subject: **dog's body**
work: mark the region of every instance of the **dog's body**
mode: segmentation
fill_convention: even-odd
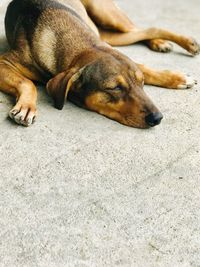
[[[37,90],[32,81],[47,83],[47,90],[54,99],[56,108],[61,109],[68,94],[70,100],[78,105],[95,111],[129,126],[144,128],[158,124],[162,120],[162,115],[142,90],[143,83],[179,89],[192,87],[196,81],[181,74],[168,71],[154,71],[141,65],[137,65],[109,45],[127,45],[144,39],[151,49],[165,52],[171,49],[171,45],[166,41],[156,38],[162,38],[176,42],[191,53],[196,55],[199,51],[199,46],[193,39],[171,33],[166,31],[153,28],[145,30],[138,29],[132,23],[115,5],[112,0],[61,0],[57,1],[51,0],[13,0],[8,7],[5,21],[6,33],[11,50],[0,57],[0,89],[17,97],[16,106],[10,111],[10,117],[20,124],[28,126],[33,123],[36,113]]]

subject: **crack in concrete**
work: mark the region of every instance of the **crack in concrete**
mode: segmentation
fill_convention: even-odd
[[[150,242],[149,241],[149,246],[154,250],[155,250],[160,253],[163,254],[167,255],[168,253],[161,250],[154,245]]]

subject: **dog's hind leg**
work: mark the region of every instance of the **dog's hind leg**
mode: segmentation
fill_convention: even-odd
[[[100,28],[105,29],[109,29],[114,31],[125,32],[133,31],[139,29],[136,26],[121,9],[119,9],[115,2],[112,0],[81,0],[85,7],[89,15],[92,19]],[[149,48],[155,51],[160,52],[170,52],[173,48],[172,44],[165,40],[159,39],[151,39],[153,40],[148,40],[144,42]]]
[[[159,71],[155,70],[140,64],[137,64],[144,76],[144,83],[146,84],[153,85],[166,88],[175,89],[187,89],[193,87],[197,82],[192,78],[182,73],[167,70]]]
[[[17,66],[8,60],[7,61],[7,56],[9,59],[9,53],[4,55],[0,56],[0,89],[1,91],[14,96],[16,99],[16,104],[13,108],[9,113],[10,118],[20,125],[28,126],[32,124],[35,118],[36,113],[37,90],[32,81],[26,78],[21,74],[20,70],[20,66],[18,63]],[[22,67],[23,71],[26,68]]]
[[[137,42],[142,41],[154,39],[163,39],[171,41],[179,45],[185,49],[190,53],[193,55],[195,55],[199,54],[200,50],[200,46],[199,45],[193,38],[187,37],[170,32],[162,29],[154,28],[148,28],[150,29],[142,30],[136,30],[125,33],[114,32],[103,30],[100,31],[100,35],[101,39],[110,44],[110,45],[117,46],[129,45]]]
[[[173,50],[173,45],[172,43],[162,39],[151,39],[153,40],[148,40],[144,42],[150,49],[157,52],[161,52],[165,53],[170,52]]]
[[[110,0],[81,0],[86,9],[88,14],[95,23],[99,26],[103,28],[114,30],[122,32],[127,32],[133,29],[134,25],[131,21],[117,6],[114,1]]]

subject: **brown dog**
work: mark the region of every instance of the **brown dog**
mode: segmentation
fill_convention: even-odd
[[[66,98],[78,105],[97,112],[126,125],[141,128],[145,128],[159,124],[163,116],[143,91],[143,83],[170,88],[181,89],[192,87],[196,81],[182,74],[169,71],[154,71],[142,65],[138,65],[119,52],[113,49],[110,45],[126,45],[141,41],[145,41],[151,49],[159,51],[167,51],[171,49],[171,45],[165,40],[169,40],[178,44],[194,55],[200,52],[199,45],[192,39],[166,31],[154,28],[143,30],[135,27],[132,23],[116,6],[112,0],[13,0],[8,7],[5,20],[6,34],[11,50],[5,54],[0,56],[0,89],[5,92],[14,95],[17,100],[15,107],[10,111],[9,116],[19,124],[27,126],[32,124],[36,115],[37,90],[32,81],[47,83],[47,90],[54,100],[56,108],[62,109]]]

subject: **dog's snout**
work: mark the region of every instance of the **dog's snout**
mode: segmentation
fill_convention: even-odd
[[[153,127],[159,124],[160,124],[160,123],[163,118],[163,117],[162,113],[158,112],[153,112],[155,113],[151,113],[147,116],[145,118],[146,123],[150,126]]]

